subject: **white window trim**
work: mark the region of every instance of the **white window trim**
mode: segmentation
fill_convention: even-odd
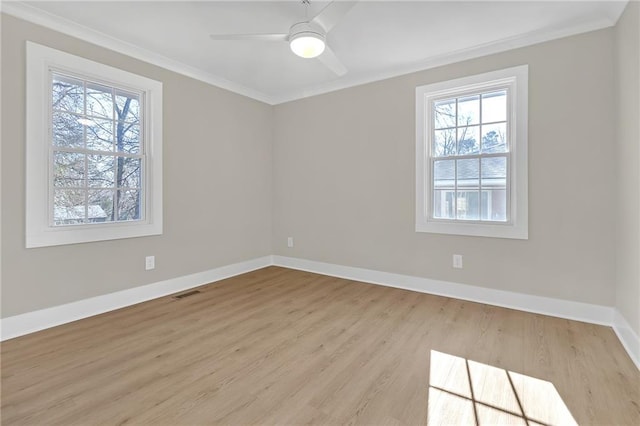
[[[416,232],[519,239],[528,239],[528,122],[528,65],[515,67],[457,79],[416,87]],[[428,106],[431,99],[448,95],[457,96],[464,91],[480,91],[501,82],[512,84],[509,102],[514,107],[509,107],[510,165],[509,177],[510,187],[509,221],[505,223],[472,221],[431,219],[430,215],[432,192],[430,176],[431,172],[430,167],[431,125],[427,116]]]
[[[162,234],[163,229],[162,220],[162,83],[151,79],[31,42],[27,42],[26,105],[26,247],[31,248],[128,238]],[[50,176],[49,135],[50,73],[52,69],[65,71],[116,86],[135,88],[144,94],[145,113],[144,130],[146,136],[144,149],[146,166],[144,170],[144,219],[140,221],[120,222],[65,226],[51,226],[49,219]]]

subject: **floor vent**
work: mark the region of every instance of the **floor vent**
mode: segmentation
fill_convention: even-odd
[[[191,291],[174,296],[173,295],[173,299],[181,299],[191,296],[198,294],[201,292],[198,290],[195,290]]]

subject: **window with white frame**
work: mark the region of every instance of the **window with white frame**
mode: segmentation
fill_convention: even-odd
[[[416,231],[451,234],[524,239],[528,238],[527,131],[527,101],[528,69],[526,65],[513,68],[417,87],[416,92],[416,125],[417,129],[416,154]]]
[[[162,84],[150,79],[47,47],[27,42],[27,213],[26,247],[37,247],[162,234]]]

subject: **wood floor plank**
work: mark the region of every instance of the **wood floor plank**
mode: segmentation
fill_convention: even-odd
[[[269,267],[198,288],[199,294],[178,300],[168,296],[1,343],[1,421],[5,425],[180,424],[369,424],[408,425],[454,423],[484,424],[489,423],[593,424],[640,425],[640,375],[610,328],[458,300],[275,267]]]

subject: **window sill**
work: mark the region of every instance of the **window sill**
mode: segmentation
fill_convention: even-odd
[[[33,248],[72,244],[92,242],[157,235],[161,235],[163,231],[161,223],[119,222],[121,223],[109,223],[102,225],[79,225],[60,227],[49,227],[42,229],[38,232],[26,235],[26,248]]]
[[[480,223],[476,222],[471,223],[457,222],[445,222],[428,221],[416,224],[416,232],[444,234],[467,236],[514,239],[519,239],[528,240],[528,230],[526,226],[517,223],[505,224]]]

